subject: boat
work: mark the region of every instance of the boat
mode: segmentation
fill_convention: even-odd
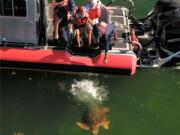
[[[126,7],[120,6],[109,6],[113,1],[109,2],[105,7],[101,7],[102,14],[99,20],[113,24],[117,30],[118,36],[117,40],[111,39],[111,46],[107,56],[109,62],[104,62],[105,54],[103,50],[99,46],[92,47],[88,47],[85,45],[81,48],[77,48],[71,43],[66,44],[62,41],[64,40],[58,41],[53,40],[53,9],[54,7],[49,4],[47,0],[28,0],[26,1],[22,0],[21,4],[8,2],[3,7],[5,1],[0,1],[0,50],[0,68],[11,68],[37,70],[54,71],[58,71],[87,72],[109,73],[120,74],[127,74],[134,75],[136,72],[138,67],[154,67],[155,65],[160,66],[170,60],[175,56],[179,56],[179,52],[173,52],[173,55],[161,59],[157,43],[153,42],[153,45],[142,45],[141,43],[144,39],[146,40],[155,39],[151,37],[150,30],[146,25],[152,16],[150,15],[142,21],[132,16],[130,11]],[[142,32],[140,28],[149,29]],[[131,0],[132,8],[133,4]],[[10,7],[7,7],[8,3]]]
[[[180,62],[180,1],[178,0],[157,0],[154,7],[148,14],[146,17],[139,19],[135,18],[134,16],[130,15],[130,17],[136,30],[136,34],[138,35],[139,42],[141,43],[142,47],[141,52],[139,52],[140,58],[140,62],[142,67],[159,67],[170,64],[170,67],[174,62],[174,65],[179,62]]]
[[[4,8],[4,15],[0,15],[0,27],[1,25],[0,36],[1,43],[0,52],[1,56],[0,59],[0,63],[1,68],[21,68],[26,69],[49,70],[61,70],[76,71],[95,72],[112,73],[129,74],[133,75],[136,71],[136,67],[137,57],[131,49],[131,45],[130,40],[128,34],[130,25],[127,17],[128,9],[121,7],[112,7],[102,8],[103,15],[100,19],[107,22],[111,20],[112,23],[117,24],[116,27],[118,27],[120,36],[122,32],[126,37],[121,37],[119,36],[116,42],[108,53],[108,62],[104,64],[104,59],[105,55],[102,49],[94,48],[78,48],[71,46],[67,45],[63,45],[63,41],[60,42],[60,44],[52,39],[53,29],[53,7],[44,0],[26,0],[21,6],[17,12],[17,14],[12,14],[12,16],[5,14],[6,10]],[[114,15],[109,13],[110,9],[112,12],[115,11],[119,14]],[[126,29],[121,30],[119,26],[123,25]]]

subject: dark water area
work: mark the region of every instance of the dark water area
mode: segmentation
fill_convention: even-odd
[[[107,75],[79,73],[78,74],[61,72],[63,73],[53,73],[15,70],[1,70],[1,135],[13,135],[14,132],[22,132],[26,135],[91,135],[91,132],[81,129],[76,125],[76,121],[80,121],[84,111],[87,106],[87,101],[79,99],[70,91],[75,82],[80,82],[79,85],[82,85],[83,81],[86,89],[94,89],[98,88],[102,89],[102,93],[106,91],[107,95],[105,100],[101,102],[100,106],[109,107],[110,111],[107,116],[110,121],[109,129],[107,130],[100,128],[99,135],[170,135],[168,134],[176,135],[180,134],[179,126],[180,128],[180,99],[179,101],[180,93],[180,69],[162,69],[160,70],[139,70],[135,76]],[[81,95],[82,97],[84,93],[76,93]],[[93,87],[89,86],[92,82]]]

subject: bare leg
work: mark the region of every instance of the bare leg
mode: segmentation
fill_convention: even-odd
[[[92,27],[90,23],[87,23],[85,27],[85,31],[87,32],[88,44],[91,45],[92,41]]]
[[[73,26],[73,24],[68,24],[68,32],[69,30],[68,35],[69,43],[72,44],[73,43],[74,33],[75,32]]]
[[[54,20],[54,36],[53,34],[54,37],[53,38],[57,40],[59,39],[59,25],[62,19],[56,16]]]
[[[76,29],[76,40],[78,44],[78,47],[81,47],[80,42],[80,30],[78,29]]]
[[[89,47],[91,45],[92,37],[92,31],[90,29],[88,32],[88,41]]]
[[[105,53],[104,60],[103,59],[104,64],[107,64],[108,62],[107,53]]]

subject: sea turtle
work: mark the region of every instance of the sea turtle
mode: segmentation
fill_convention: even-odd
[[[92,131],[93,135],[97,135],[99,131],[99,127],[102,126],[105,128],[103,129],[108,129],[109,127],[110,120],[109,122],[106,115],[106,113],[108,113],[110,111],[108,107],[101,107],[98,105],[92,105],[88,107],[85,112],[82,118],[82,122],[77,122],[77,125],[81,128],[83,129]]]

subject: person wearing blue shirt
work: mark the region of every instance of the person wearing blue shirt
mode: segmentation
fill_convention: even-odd
[[[114,40],[118,39],[117,38],[117,33],[115,28],[112,24],[104,23],[106,22],[101,22],[101,23],[94,25],[93,30],[94,37],[95,37],[98,43],[102,43],[104,45],[102,46],[105,51],[105,56],[104,63],[105,63],[109,62],[107,60],[107,54],[110,47],[110,43],[111,37],[114,37]]]

